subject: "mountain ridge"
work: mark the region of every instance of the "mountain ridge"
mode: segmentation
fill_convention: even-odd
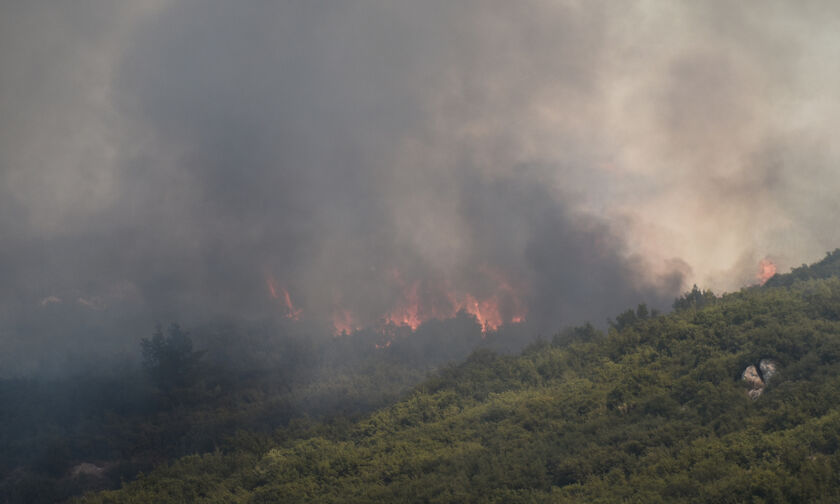
[[[604,332],[586,326],[561,332],[551,341],[537,341],[516,357],[478,350],[461,364],[448,367],[416,388],[407,398],[350,424],[321,424],[256,449],[239,446],[209,454],[190,456],[158,469],[119,490],[87,495],[77,503],[156,502],[823,502],[840,500],[840,486],[834,477],[840,467],[840,281],[835,272],[840,256],[837,250],[817,264],[771,278],[766,284],[717,297],[708,292],[690,293],[676,301],[673,313],[658,316],[640,308]],[[760,397],[751,401],[742,371],[762,359],[773,359],[779,369]]]

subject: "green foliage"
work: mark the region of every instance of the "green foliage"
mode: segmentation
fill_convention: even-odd
[[[244,435],[226,451],[180,459],[116,490],[86,495],[79,503],[159,502],[568,502],[573,503],[838,502],[840,493],[840,327],[840,278],[809,279],[784,287],[747,289],[720,297],[696,288],[675,303],[674,313],[659,317],[640,307],[619,315],[606,336],[589,325],[562,332],[549,344],[537,343],[518,356],[500,355],[487,350],[476,351],[462,364],[444,368],[402,400],[358,420],[280,429],[268,448]],[[757,400],[748,399],[741,375],[746,366],[764,358],[775,359],[780,369]]]
[[[588,322],[582,326],[579,326],[567,329],[555,335],[551,343],[556,346],[561,346],[573,343],[588,343],[598,341],[604,338],[603,333],[595,328],[592,324]]]
[[[113,370],[100,369],[62,380],[0,380],[0,503],[59,503],[87,491],[114,488],[161,463],[194,454],[234,449],[239,453],[260,454],[279,443],[316,432],[331,438],[346,430],[352,418],[397,400],[425,377],[428,371],[423,362],[414,365],[402,362],[399,355],[357,350],[355,355],[285,336],[277,330],[249,333],[225,327],[190,335],[176,325],[165,332],[160,328],[137,349],[143,351],[143,369],[129,362]],[[100,475],[74,475],[73,468],[84,461],[102,468]]]
[[[825,258],[815,264],[809,265],[805,265],[795,268],[788,274],[776,274],[767,281],[765,285],[769,287],[786,286],[790,286],[797,282],[805,281],[815,279],[823,279],[840,276],[840,249],[836,249],[832,252],[827,252]]]
[[[715,302],[717,299],[713,292],[709,290],[700,290],[695,283],[692,289],[681,297],[675,300],[673,304],[673,309],[679,311],[691,309],[701,309]]]
[[[642,321],[647,319],[651,316],[656,316],[658,315],[656,311],[650,312],[645,304],[640,304],[635,311],[630,309],[618,315],[615,320],[609,320],[609,325],[615,330],[620,331],[628,327],[631,327]]]

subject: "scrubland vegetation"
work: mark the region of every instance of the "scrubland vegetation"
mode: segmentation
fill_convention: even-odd
[[[48,502],[107,485],[114,489],[77,496],[78,503],[229,502],[835,502],[840,499],[840,276],[840,253],[834,251],[820,263],[772,278],[766,285],[720,296],[696,288],[674,302],[674,311],[662,316],[641,305],[616,316],[606,331],[587,325],[562,331],[550,340],[536,340],[519,355],[507,355],[480,347],[459,363],[440,364],[458,358],[457,353],[423,361],[417,348],[408,351],[396,343],[385,352],[367,352],[367,358],[353,357],[351,350],[364,346],[351,340],[331,357],[298,347],[277,369],[223,371],[210,350],[203,354],[186,344],[181,328],[172,327],[145,341],[145,368],[99,381],[67,383],[61,394],[44,384],[20,381],[2,383],[3,405],[14,404],[17,410],[3,409],[3,498],[11,502]],[[779,368],[757,400],[749,399],[742,372],[762,359],[772,359]],[[481,345],[480,329],[463,315],[445,339],[462,337],[459,353]],[[104,465],[105,476],[68,476],[73,465],[88,459]],[[304,373],[315,361],[331,363],[332,373]],[[160,355],[175,351],[174,375]]]

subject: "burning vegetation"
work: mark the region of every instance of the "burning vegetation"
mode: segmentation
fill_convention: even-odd
[[[295,306],[287,289],[281,286],[278,293],[278,287],[274,278],[270,276],[267,279],[267,284],[271,297],[276,300],[280,301],[285,310],[285,317],[295,321],[299,321],[303,313],[303,309],[295,307]]]
[[[771,278],[777,273],[777,268],[774,262],[768,258],[763,258],[759,263],[759,270],[757,274],[757,279],[760,285],[763,285]]]
[[[391,270],[388,276],[389,287],[392,293],[390,304],[373,317],[367,320],[350,307],[336,302],[329,317],[335,336],[349,334],[365,328],[376,328],[383,333],[388,326],[409,328],[414,332],[422,324],[431,320],[446,320],[456,317],[461,311],[475,318],[484,333],[498,330],[503,324],[517,324],[525,321],[527,313],[521,287],[516,287],[500,273],[483,267],[484,288],[480,293],[458,288],[448,281],[408,280],[396,269]],[[273,277],[269,276],[266,281],[271,298],[280,301],[286,318],[296,321],[301,320],[304,310],[294,305],[287,289],[279,286]]]

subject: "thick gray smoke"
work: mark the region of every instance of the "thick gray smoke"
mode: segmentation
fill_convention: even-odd
[[[352,324],[370,325],[397,307],[413,284],[427,315],[446,310],[446,295],[495,300],[508,321],[520,312],[541,332],[588,320],[599,321],[641,301],[663,308],[692,281],[720,290],[752,283],[758,260],[768,255],[784,266],[816,258],[838,244],[836,150],[829,135],[838,121],[838,71],[824,62],[837,60],[836,9],[833,4],[741,3],[690,2],[308,1],[278,2],[168,1],[118,8],[111,2],[8,2],[0,8],[0,375],[34,371],[91,353],[131,352],[156,320],[193,324],[212,319],[284,316],[283,288],[307,320],[328,322],[338,312],[352,313]]]

